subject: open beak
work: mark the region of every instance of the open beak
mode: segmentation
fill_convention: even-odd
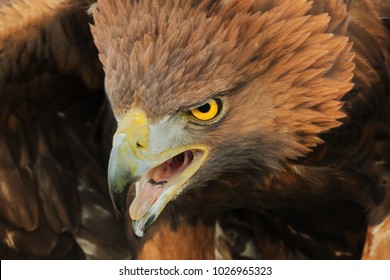
[[[151,126],[144,112],[138,108],[129,111],[119,124],[113,142],[113,146],[110,157],[108,171],[108,178],[111,197],[118,212],[123,216],[127,210],[126,202],[129,189],[134,186],[136,195],[130,206],[129,211],[135,235],[142,236],[145,229],[154,222],[167,204],[171,200],[185,188],[187,182],[201,167],[207,156],[207,148],[202,145],[187,145],[170,147],[162,151],[158,151],[158,144],[150,141]],[[159,135],[160,139],[170,136]]]

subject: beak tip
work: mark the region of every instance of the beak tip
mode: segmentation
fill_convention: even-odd
[[[112,202],[113,202],[114,208],[117,213],[122,217],[124,217],[126,213],[126,195],[125,197],[124,193],[116,193],[111,191],[110,193]],[[128,193],[126,192],[125,192],[126,194]]]
[[[137,222],[133,221],[132,224],[133,230],[135,234],[137,237],[142,238],[144,234],[144,229],[137,226]]]

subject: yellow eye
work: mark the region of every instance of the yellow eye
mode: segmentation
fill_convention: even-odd
[[[193,116],[197,119],[203,121],[208,121],[213,119],[217,116],[218,116],[222,109],[222,102],[219,98],[215,98],[210,100],[206,103],[190,111]]]

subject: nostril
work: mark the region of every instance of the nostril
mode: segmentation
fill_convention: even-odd
[[[141,148],[139,149],[144,148],[144,146],[138,142],[136,144],[137,148]]]
[[[148,149],[149,145],[148,146],[148,142],[143,139],[137,138],[139,139],[133,139],[133,141],[131,145],[133,148],[140,151],[144,151],[144,150]]]

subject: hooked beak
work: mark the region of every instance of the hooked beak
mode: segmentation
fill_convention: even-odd
[[[134,231],[138,236],[142,236],[145,228],[154,222],[168,203],[187,186],[187,182],[200,168],[207,157],[208,149],[203,145],[198,144],[194,145],[173,146],[160,151],[156,148],[157,144],[150,141],[151,126],[144,112],[139,109],[131,109],[119,123],[114,139],[108,167],[108,179],[111,198],[118,212],[124,217],[127,209],[126,203],[129,189],[134,187],[136,195],[130,206],[129,211]],[[172,134],[168,133],[157,137],[161,139]]]

